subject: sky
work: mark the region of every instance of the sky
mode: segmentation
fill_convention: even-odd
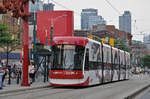
[[[127,10],[131,12],[132,18],[132,30],[133,40],[136,40],[143,41],[143,35],[146,35],[150,33],[150,5],[150,0],[49,0],[49,2],[55,3],[54,10],[70,10],[74,11],[74,29],[80,29],[81,20],[81,16],[80,16],[82,9],[89,8],[93,8],[98,9],[98,14],[102,16],[107,22],[107,25],[115,25],[116,28],[119,28],[118,23],[119,25],[119,16],[123,14],[125,10]],[[48,0],[44,0],[44,2],[48,2]],[[111,5],[108,3],[109,1],[111,4]],[[112,7],[112,6],[115,8],[114,10]]]

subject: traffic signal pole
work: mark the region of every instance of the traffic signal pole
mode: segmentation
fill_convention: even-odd
[[[30,86],[29,82],[28,81],[28,71],[29,59],[29,55],[28,40],[28,33],[29,35],[28,31],[29,33],[28,29],[29,31],[28,23],[28,19],[24,20],[24,29],[23,44],[24,44],[23,47],[23,53],[24,51],[23,56],[24,56],[23,61],[23,78],[21,86]],[[29,2],[26,2],[25,6],[24,4],[24,12],[26,13],[30,12],[28,11],[29,7]]]

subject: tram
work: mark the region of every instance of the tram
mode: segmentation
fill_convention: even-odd
[[[124,80],[129,79],[130,61],[130,54],[127,52],[110,46],[88,38],[84,37],[57,37],[53,39],[52,52],[53,52],[52,59],[52,64],[50,72],[49,78],[50,85],[55,86],[88,86],[105,83],[115,81]]]

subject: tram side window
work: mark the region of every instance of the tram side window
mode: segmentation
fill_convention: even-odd
[[[90,70],[94,70],[99,69],[99,66],[97,61],[89,61],[89,68]]]
[[[85,60],[85,70],[89,70],[89,49],[86,49],[86,53]]]

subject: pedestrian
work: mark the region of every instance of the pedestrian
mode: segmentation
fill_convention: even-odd
[[[4,80],[6,75],[5,71],[0,63],[0,73],[2,76],[2,83],[1,81],[2,85],[3,87],[4,85]]]
[[[2,82],[3,88],[5,85],[4,84],[5,78],[8,72],[8,71],[7,67],[2,67],[4,72],[3,79],[2,77]]]
[[[31,85],[34,81],[35,77],[35,68],[32,62],[30,62],[29,68],[29,72],[30,82]]]
[[[2,79],[4,74],[4,69],[3,71],[2,67],[0,63],[0,89],[2,89],[3,85]]]

